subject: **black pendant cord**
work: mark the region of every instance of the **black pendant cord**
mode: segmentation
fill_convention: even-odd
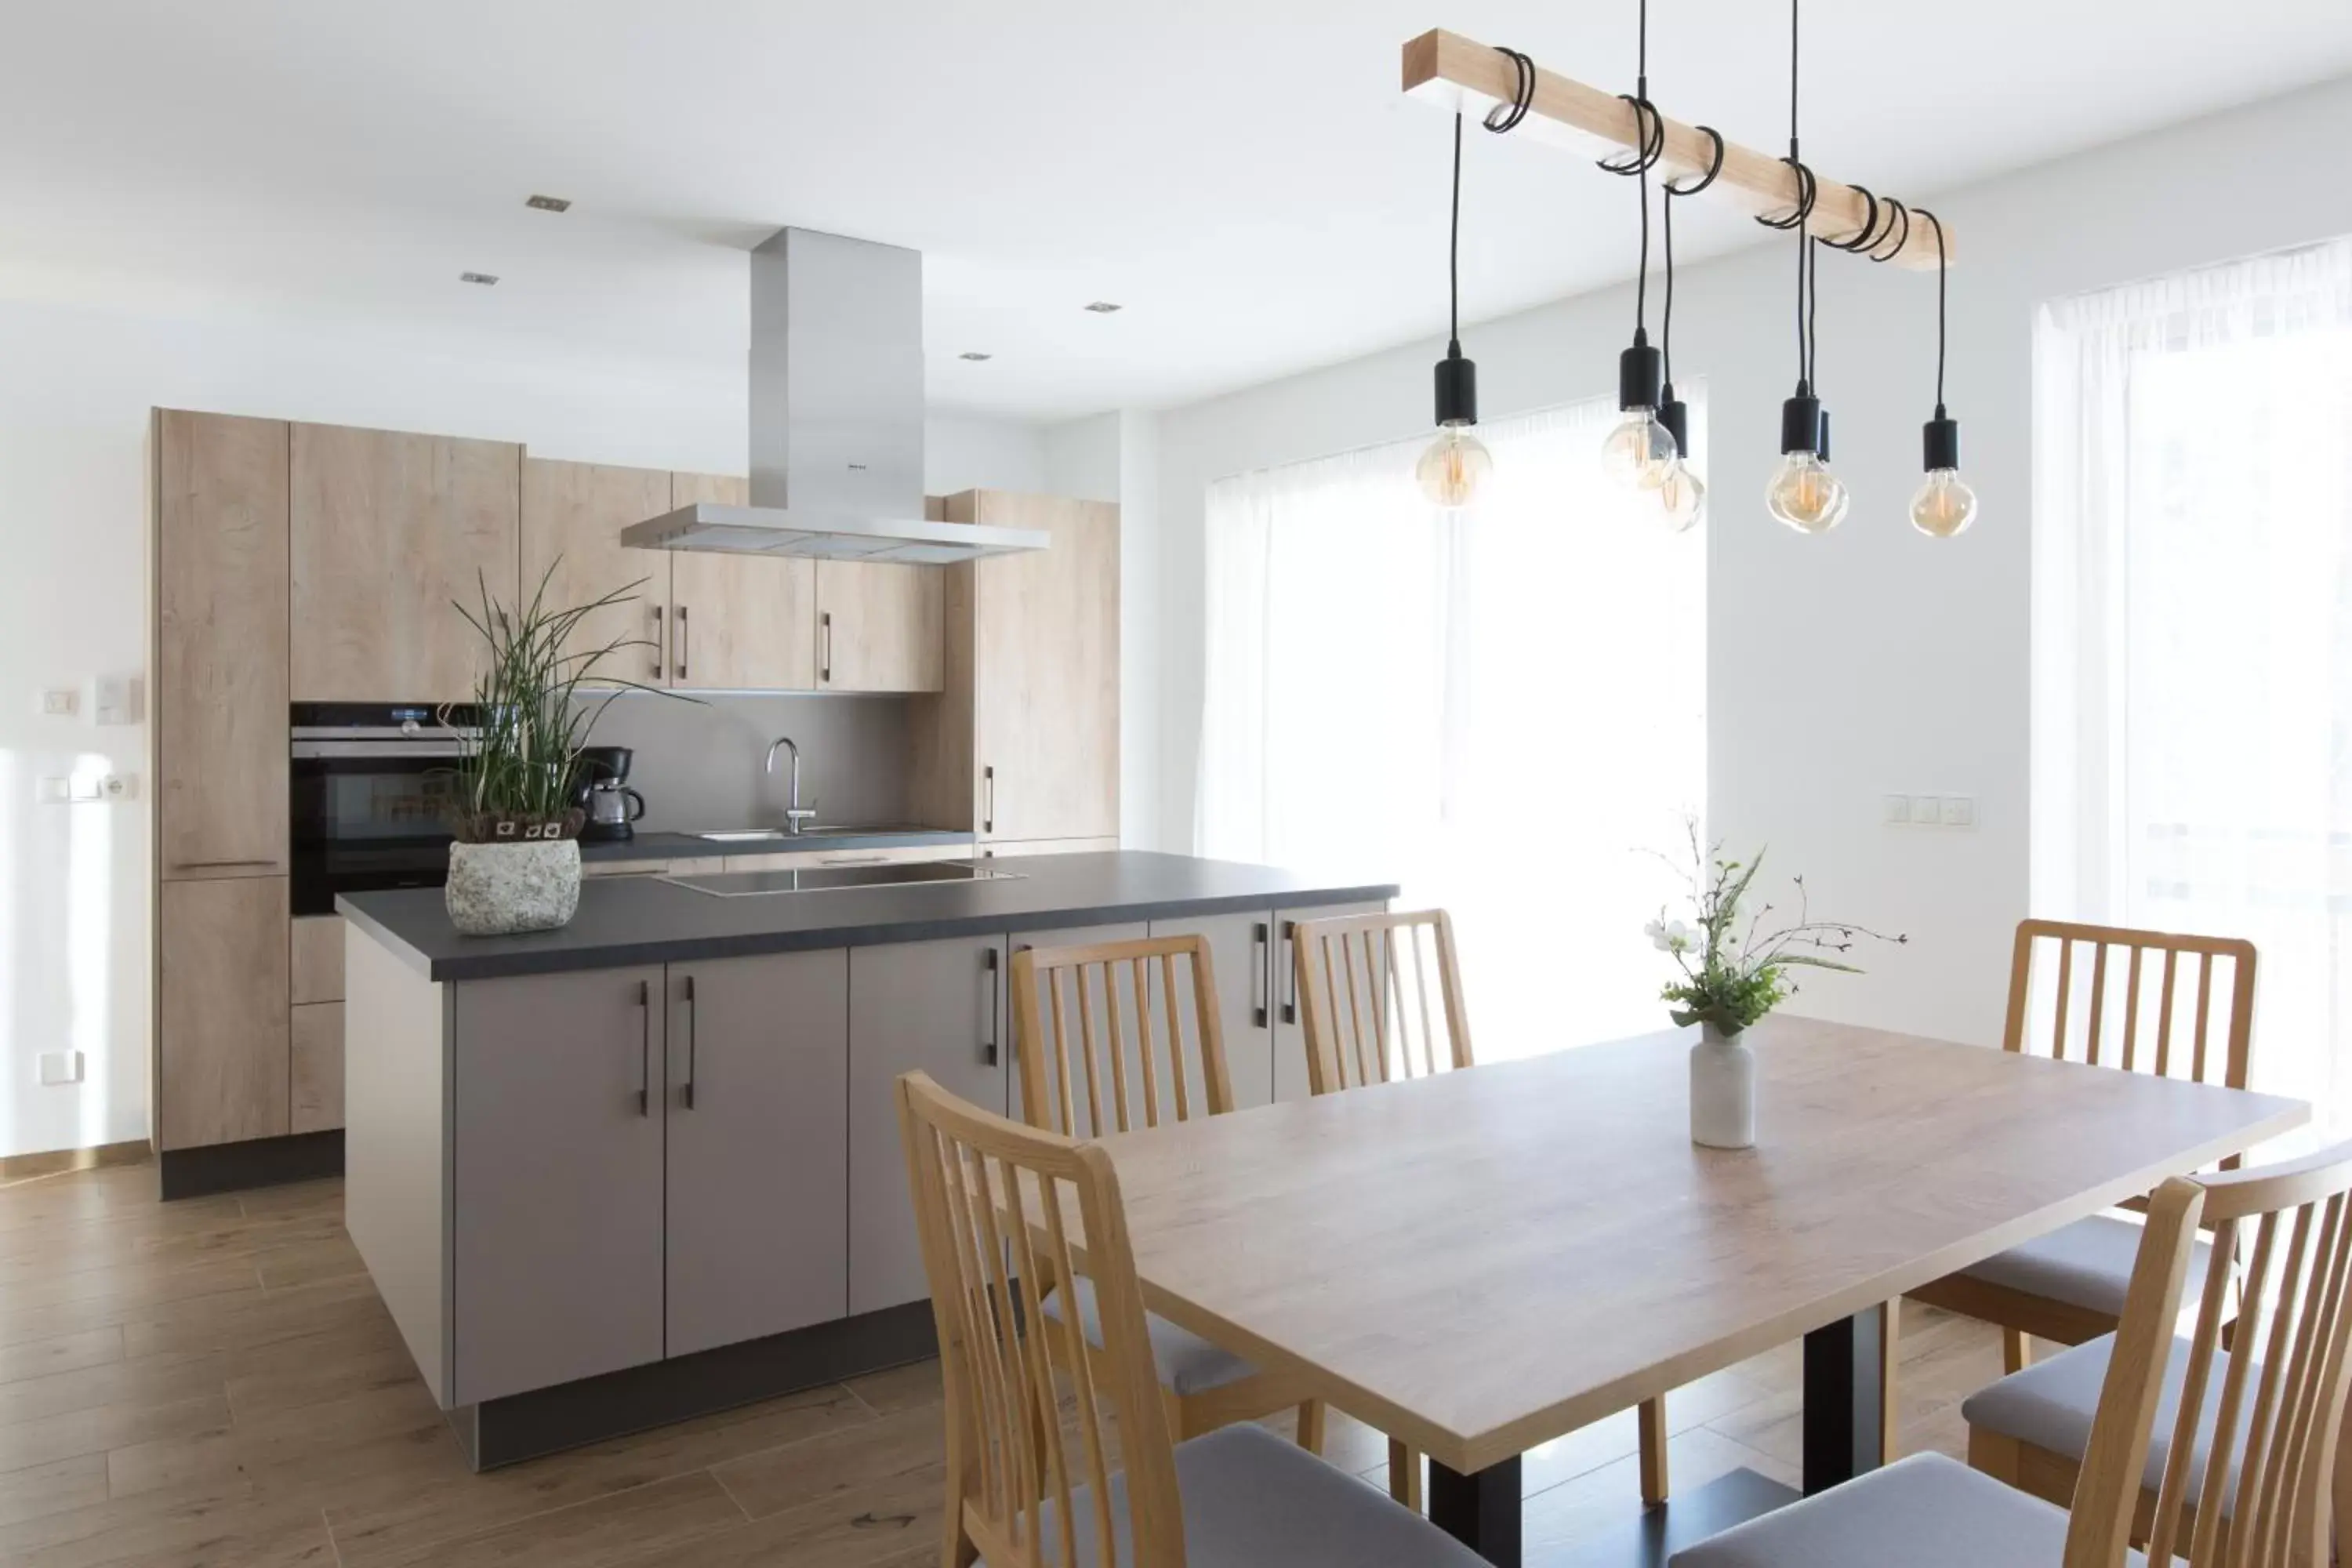
[[[1458,110],[1454,118],[1452,181],[1452,201],[1449,228],[1449,353],[1457,356],[1460,353],[1458,264],[1462,174],[1463,117]]]
[[[1942,420],[1946,416],[1945,395],[1948,335],[1947,306],[1948,261],[1944,233],[1939,218],[1930,209],[1916,209],[1917,215],[1933,227],[1937,239],[1937,259],[1936,405],[1936,417]]]
[[[1675,286],[1675,259],[1671,216],[1675,200],[1696,195],[1710,186],[1721,174],[1726,152],[1725,138],[1712,128],[1702,124],[1695,127],[1710,139],[1714,152],[1709,166],[1701,175],[1687,184],[1678,184],[1670,177],[1661,181],[1664,283],[1664,293],[1661,346],[1664,384],[1672,385],[1672,319]]]

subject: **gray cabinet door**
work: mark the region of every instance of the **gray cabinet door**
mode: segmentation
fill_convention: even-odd
[[[848,1264],[844,1222],[847,1195],[848,953],[832,950],[669,966],[667,1228],[667,1352],[676,1356],[839,1318],[846,1310]]]
[[[1275,1038],[1273,1000],[1276,980],[1273,973],[1275,912],[1269,910],[1235,914],[1151,921],[1150,931],[1154,937],[1198,934],[1208,938],[1217,990],[1224,1050],[1237,1110],[1269,1104],[1275,1096]]]
[[[1140,940],[1150,934],[1150,928],[1142,922],[1020,932],[1008,941],[1011,954],[1030,948],[1053,948]],[[1008,1079],[1007,1114],[1015,1121],[1028,1121],[1018,1052],[1018,1038],[1008,973],[1003,1017]],[[1044,985],[1038,987],[1040,1004],[1038,1015],[1042,1027],[1051,1030],[1050,999]],[[1075,982],[1065,981],[1066,1006],[1075,1002]],[[1077,1025],[1074,1017],[1067,1023],[1075,1039]],[[1078,1135],[1087,1135],[1087,1130],[1081,1126]],[[1050,1047],[1046,1047],[1050,1072]]]
[[[857,947],[849,952],[849,1310],[862,1313],[924,1299],[929,1295],[909,1196],[895,1098],[896,1079],[908,1070],[923,1069],[949,1091],[1000,1114],[1005,1112],[1012,1042],[1005,1027],[1005,942],[1002,937]]]
[[[1289,927],[1297,921],[1380,912],[1387,907],[1381,903],[1360,903],[1278,910],[1275,914],[1274,983],[1276,1024],[1274,1033],[1274,1093],[1277,1100],[1306,1100],[1312,1092],[1306,1054],[1305,1035],[1297,1006],[1296,958]]]
[[[663,970],[657,966],[458,984],[453,999],[451,1263],[454,1306],[453,1403],[460,1405],[660,1360],[663,1354]]]

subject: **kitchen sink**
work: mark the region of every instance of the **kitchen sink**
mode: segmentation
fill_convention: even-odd
[[[966,862],[917,862],[895,864],[818,867],[698,876],[675,876],[662,879],[696,892],[717,897],[743,897],[877,887],[888,887],[1018,879],[1023,875]]]
[[[804,826],[797,836],[782,827],[756,827],[694,832],[688,836],[707,842],[719,843],[740,843],[785,841],[797,837],[810,837],[927,833],[938,831],[919,825],[903,824],[877,825],[831,825]]]

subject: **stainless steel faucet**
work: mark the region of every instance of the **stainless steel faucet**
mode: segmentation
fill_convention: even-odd
[[[786,814],[788,832],[797,837],[803,830],[803,825],[816,815],[813,808],[803,809],[800,798],[800,753],[796,743],[789,737],[780,737],[772,743],[766,756],[765,770],[772,774],[775,770],[777,750],[782,749],[790,752],[789,795]]]

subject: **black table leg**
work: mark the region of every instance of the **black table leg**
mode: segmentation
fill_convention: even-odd
[[[1883,1393],[1884,1321],[1881,1309],[1874,1307],[1807,1334],[1804,1339],[1802,1468],[1804,1494],[1810,1496],[1878,1467],[1880,1460],[1880,1425]]]
[[[1521,1459],[1516,1455],[1466,1476],[1433,1460],[1430,1462],[1427,1497],[1429,1520],[1498,1568],[1521,1568],[1522,1551]]]

